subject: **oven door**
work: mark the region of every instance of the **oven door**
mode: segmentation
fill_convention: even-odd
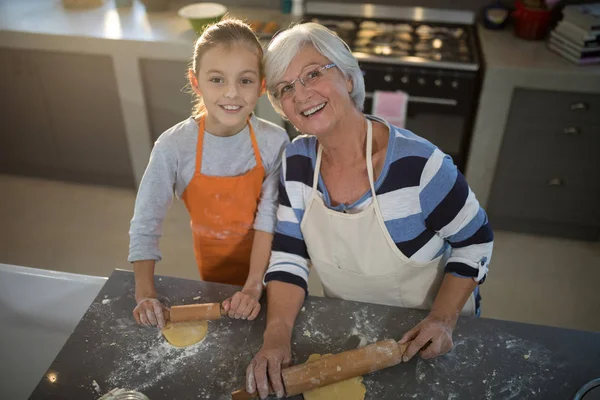
[[[444,152],[452,157],[455,163],[461,168],[466,160],[464,152],[466,123],[466,117],[457,113],[457,102],[452,100],[436,98],[409,96],[409,103],[407,108],[406,123],[405,128],[426,139],[438,147]],[[367,96],[365,100],[364,111],[367,114],[372,114],[372,103],[373,93],[367,92]]]
[[[455,71],[432,68],[420,68],[386,64],[368,63],[361,63],[367,94],[364,107],[364,112],[372,115],[373,94],[377,91],[405,91],[409,96],[405,128],[428,140],[452,157],[456,165],[463,171],[466,163],[472,118],[476,95],[477,73],[468,71]]]

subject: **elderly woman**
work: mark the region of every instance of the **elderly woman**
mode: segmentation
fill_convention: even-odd
[[[276,110],[307,136],[298,137],[287,149],[283,159],[279,198],[278,220],[270,264],[265,277],[268,295],[268,313],[263,345],[247,369],[247,390],[267,396],[269,381],[279,398],[284,395],[280,371],[291,359],[291,336],[295,320],[306,295],[309,268],[316,268],[327,297],[430,310],[427,317],[401,338],[400,343],[412,341],[404,356],[406,362],[429,343],[421,352],[422,358],[432,358],[452,349],[452,333],[459,315],[479,314],[479,296],[477,287],[485,278],[492,251],[493,235],[485,213],[450,157],[429,142],[409,131],[392,126],[383,119],[363,114],[365,87],[360,67],[346,44],[327,28],[313,22],[294,26],[275,37],[265,53],[265,66],[269,97]]]

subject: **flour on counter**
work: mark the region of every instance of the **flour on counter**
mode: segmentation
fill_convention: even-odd
[[[113,299],[108,299],[106,298],[102,300],[102,304],[105,305],[109,304],[112,300]]]
[[[374,343],[380,340],[387,339],[382,337],[381,338],[383,327],[383,322],[385,316],[376,317],[374,314],[369,315],[368,311],[363,308],[353,313],[354,326],[349,334],[358,336],[360,340],[359,347],[364,347],[365,345]]]
[[[506,334],[500,333],[498,339],[502,345],[486,346],[482,338],[456,335],[454,349],[447,354],[429,361],[418,358],[416,370],[417,383],[426,387],[434,397],[452,398],[475,397],[475,381],[482,382],[485,386],[485,400],[500,399],[506,400],[517,399],[539,398],[547,380],[551,379],[559,365],[552,361],[552,353],[541,345]],[[510,379],[497,379],[498,371],[509,372]],[[487,359],[487,364],[482,361]]]
[[[116,329],[120,327],[126,332],[130,332],[130,338],[126,338],[116,347],[120,353],[119,361],[108,375],[106,384],[113,388],[126,387],[142,392],[152,387],[160,386],[167,387],[169,382],[186,376],[186,380],[191,381],[190,377],[209,367],[215,370],[216,375],[223,378],[209,387],[204,387],[196,394],[204,397],[211,393],[215,400],[230,400],[232,392],[244,386],[245,368],[259,348],[260,342],[235,353],[225,346],[219,346],[220,341],[240,333],[239,327],[231,328],[242,323],[238,321],[225,319],[218,322],[210,321],[207,337],[203,341],[184,348],[173,347],[164,339],[159,331],[132,325],[130,321],[114,321]]]
[[[92,383],[92,385],[94,389],[97,393],[99,395],[103,394],[102,393],[101,389],[99,385],[96,381],[97,380],[93,380]]]
[[[166,376],[173,374],[178,370],[178,366],[182,366],[187,359],[199,353],[206,346],[205,341],[182,349],[173,347],[163,339],[159,339],[159,343],[152,343],[146,351],[142,351],[132,354],[123,362],[109,375],[108,382],[114,386],[123,386],[135,382],[140,384],[134,389],[142,390],[152,386]]]

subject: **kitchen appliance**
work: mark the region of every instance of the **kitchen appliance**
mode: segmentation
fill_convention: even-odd
[[[429,140],[452,157],[457,165],[463,172],[467,160],[471,131],[479,95],[482,68],[473,12],[412,7],[385,6],[381,5],[307,2],[304,20],[324,24],[346,42],[359,62],[364,76],[367,95],[364,109],[365,113],[371,113],[373,91],[404,91],[410,95],[406,119],[406,128]]]

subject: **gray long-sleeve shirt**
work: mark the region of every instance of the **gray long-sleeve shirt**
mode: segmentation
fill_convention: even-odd
[[[198,139],[198,126],[195,120],[190,117],[164,132],[156,142],[137,194],[134,213],[130,226],[130,239],[129,262],[144,260],[160,260],[159,240],[162,235],[162,222],[173,200],[173,194],[179,199],[195,173],[196,155]],[[257,140],[265,172],[260,198],[254,224],[254,229],[273,233],[276,221],[278,189],[282,153],[289,141],[287,133],[278,126],[253,115],[251,121]],[[243,174],[257,165],[253,150],[248,125],[236,135],[226,137],[215,136],[206,131],[204,137],[201,173],[211,176],[235,176]]]

